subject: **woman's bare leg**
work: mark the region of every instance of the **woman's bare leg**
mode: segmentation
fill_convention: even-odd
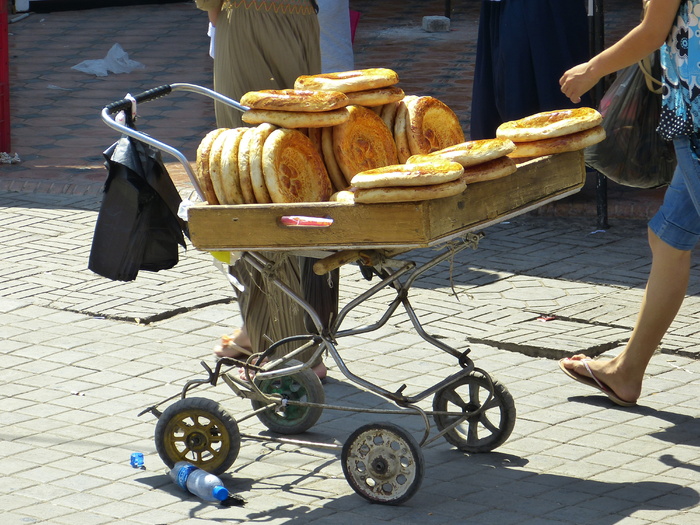
[[[609,387],[622,399],[628,401],[636,401],[640,395],[645,370],[650,360],[676,315],[685,297],[689,280],[691,252],[679,250],[670,246],[649,230],[649,242],[652,252],[652,265],[639,315],[631,336],[624,350],[611,360],[597,360],[588,362],[588,366],[598,379]],[[589,375],[580,360],[588,358],[580,354],[564,361],[564,366],[578,374],[585,376]]]

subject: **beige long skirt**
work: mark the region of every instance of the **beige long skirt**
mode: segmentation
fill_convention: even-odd
[[[217,20],[215,43],[214,78],[214,90],[237,101],[248,91],[268,89],[291,89],[297,76],[321,73],[321,61],[318,18],[312,8],[306,13],[288,12],[244,7],[247,2],[238,2],[239,6],[225,5]],[[217,126],[231,128],[243,125],[240,111],[217,102],[215,106]]]

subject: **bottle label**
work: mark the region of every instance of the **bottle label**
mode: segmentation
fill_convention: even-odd
[[[195,466],[190,464],[186,464],[180,468],[177,478],[177,484],[183,489],[187,490],[187,479],[192,471],[196,470],[198,468]]]

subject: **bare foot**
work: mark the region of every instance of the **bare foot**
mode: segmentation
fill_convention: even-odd
[[[621,399],[628,402],[636,402],[641,393],[641,382],[629,377],[619,368],[617,360],[615,358],[608,360],[594,360],[583,354],[578,354],[563,360],[562,361],[563,366],[578,375],[591,378],[591,373],[594,374],[596,379],[604,384],[611,390]]]

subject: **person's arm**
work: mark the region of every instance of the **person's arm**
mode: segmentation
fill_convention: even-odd
[[[646,13],[642,22],[615,44],[594,57],[589,61],[578,65],[565,72],[560,80],[561,90],[572,102],[579,103],[582,95],[594,87],[600,79],[635,63],[661,47],[666,40],[673,25],[681,0],[651,0]]]

